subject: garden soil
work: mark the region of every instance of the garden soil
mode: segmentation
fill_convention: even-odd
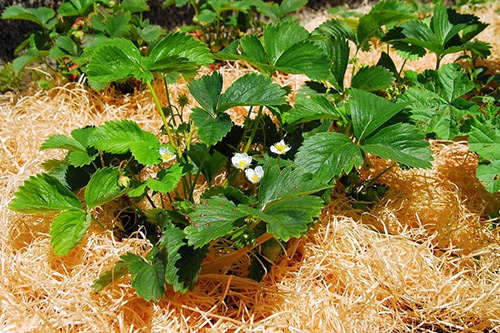
[[[490,231],[487,213],[500,209],[500,196],[487,193],[474,176],[478,160],[463,141],[433,141],[434,160],[432,170],[403,170],[396,166],[378,179],[389,188],[385,196],[368,211],[356,209],[340,189],[334,189],[330,202],[321,215],[321,221],[305,238],[292,240],[285,256],[278,261],[260,284],[234,275],[219,274],[201,275],[194,291],[181,295],[169,289],[159,302],[147,302],[136,296],[126,276],[98,293],[93,291],[91,282],[127,252],[144,254],[150,246],[140,231],[126,239],[118,240],[108,231],[93,227],[80,244],[65,257],[53,255],[48,234],[53,215],[26,215],[10,211],[8,206],[16,190],[29,176],[42,171],[41,163],[47,159],[64,157],[60,151],[39,151],[40,144],[52,134],[69,134],[72,129],[89,125],[100,125],[108,120],[131,119],[147,130],[155,131],[162,125],[148,91],[140,91],[124,96],[110,88],[102,92],[93,92],[80,85],[70,84],[24,96],[4,95],[0,102],[0,211],[1,264],[0,269],[0,329],[4,332],[356,332],[500,332],[500,239],[497,231]],[[478,37],[493,44],[493,56],[485,63],[494,71],[499,67],[499,19],[494,7],[478,11],[482,19],[492,25]],[[228,65],[220,67],[226,84],[252,69],[243,65]],[[363,172],[364,177],[374,177],[389,165],[390,161],[371,159]],[[419,71],[434,67],[435,60],[431,56],[406,66]],[[302,76],[280,75],[278,81],[296,88],[305,80]],[[102,209],[96,212],[101,223],[111,225],[117,222],[107,209]],[[180,81],[171,87],[175,97],[187,93],[185,82]],[[375,53],[362,53],[361,63],[376,63]],[[233,111],[233,119],[237,121],[244,109]],[[243,272],[246,268],[243,262],[231,270]],[[217,257],[221,251],[214,247],[210,256]]]

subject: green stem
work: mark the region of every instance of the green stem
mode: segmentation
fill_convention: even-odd
[[[407,59],[404,59],[403,63],[399,72],[398,71],[398,76],[401,77],[401,73],[402,73],[404,68],[407,61]]]
[[[197,181],[198,179],[207,157],[210,147],[207,147],[207,148],[204,153],[202,160],[195,175],[193,182],[192,181],[189,195],[190,193],[189,199],[191,200],[193,199],[193,195]],[[211,184],[210,182],[209,187]]]
[[[351,81],[352,83],[352,78],[355,76],[357,68],[358,57],[358,53],[360,49],[358,48],[356,51],[355,55],[353,59],[353,67],[351,75]]]
[[[161,104],[152,86],[150,81],[146,82],[146,83],[152,95],[159,113],[165,128],[170,144],[172,144],[177,153],[177,156],[180,158],[182,154],[180,148],[176,143],[173,138],[171,130],[165,115],[162,108]]]
[[[91,218],[98,226],[104,230],[106,230],[106,228],[96,219],[92,216],[91,217]]]
[[[252,143],[254,137],[258,128],[259,123],[263,113],[263,106],[260,106],[259,109],[258,113],[255,120],[253,129],[252,130],[250,137],[245,147],[243,152],[246,153],[248,152]]]
[[[170,115],[172,119],[173,125],[175,128],[176,126],[175,116],[174,118],[173,116],[172,107],[173,107],[171,103],[169,93],[167,80],[165,75],[162,75],[166,92],[166,99],[167,97],[168,106],[170,109],[171,115]]]
[[[362,182],[360,187],[359,187],[355,189],[359,192],[361,191],[372,184],[383,175],[393,168],[393,167],[398,163],[394,162],[372,179],[365,181]],[[353,191],[350,193],[351,195],[352,196],[354,189],[353,187]]]

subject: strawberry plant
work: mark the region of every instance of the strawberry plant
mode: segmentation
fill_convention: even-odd
[[[75,80],[80,76],[82,70],[78,68],[78,58],[86,47],[102,39],[117,37],[125,37],[130,39],[138,46],[146,45],[157,39],[165,33],[159,26],[150,25],[148,20],[142,20],[142,12],[147,11],[148,7],[145,0],[124,0],[119,2],[106,0],[67,0],[55,11],[47,7],[27,8],[17,5],[8,6],[2,14],[2,19],[17,19],[30,21],[36,23],[39,29],[31,34],[16,50],[16,54],[26,49],[26,54],[20,56],[13,61],[13,66],[17,73],[32,62],[41,62],[49,69],[52,74],[61,74],[68,79]]]
[[[306,4],[307,0],[284,0],[280,4],[269,1],[260,0],[256,1],[244,0],[240,1],[230,0],[166,0],[163,6],[165,8],[175,4],[178,8],[188,4],[193,8],[195,13],[192,25],[182,27],[180,31],[192,33],[207,44],[213,52],[217,52],[228,45],[248,31],[255,31],[264,24],[259,20],[259,15],[270,19],[276,21],[282,18],[286,15],[301,8]]]
[[[459,14],[453,8],[448,8],[439,2],[435,5],[432,18],[421,20],[411,20],[403,23],[390,30],[381,40],[390,43],[400,56],[408,60],[414,60],[419,58],[426,54],[427,50],[436,55],[436,69],[439,68],[441,61],[445,55],[460,52],[469,52],[477,56],[484,58],[490,54],[490,47],[487,43],[479,41],[473,41],[474,38],[487,27],[487,24],[480,22],[477,16],[469,14]]]
[[[304,235],[317,221],[333,187],[342,185],[350,194],[366,192],[376,179],[360,179],[358,173],[370,154],[408,167],[429,168],[433,157],[426,136],[452,136],[469,128],[471,149],[482,156],[478,176],[492,192],[498,189],[498,155],[495,151],[499,139],[497,110],[493,106],[481,112],[462,98],[474,86],[456,64],[418,74],[409,72],[406,79],[413,85],[395,102],[374,94],[394,84],[396,74],[380,66],[357,69],[350,87],[344,87],[347,39],[354,41],[359,49],[366,48],[373,36],[382,36],[381,28],[411,16],[402,3],[390,0],[378,4],[366,18],[361,18],[356,32],[338,21],[329,22],[311,34],[292,20],[284,19],[265,27],[263,38],[252,34],[234,42],[215,57],[233,61],[246,60],[261,71],[241,76],[223,91],[223,77],[218,71],[197,78],[198,68],[213,63],[213,56],[206,44],[189,35],[179,32],[170,34],[151,45],[145,54],[129,39],[117,37],[98,41],[86,48],[78,61],[93,89],[102,89],[109,83],[133,78],[144,83],[150,91],[163,125],[157,132],[144,131],[137,123],[127,120],[109,121],[97,127],[91,126],[73,130],[70,136],[58,134],[50,136],[40,148],[66,150],[65,159],[47,161],[44,165],[46,172],[30,177],[19,189],[10,205],[11,209],[25,213],[57,213],[49,231],[55,255],[66,255],[81,241],[92,223],[104,228],[109,227],[96,215],[96,209],[119,207],[115,236],[121,238],[140,229],[152,245],[145,258],[128,252],[110,269],[95,280],[94,289],[99,290],[128,273],[138,295],[147,300],[160,300],[167,288],[183,293],[194,287],[200,274],[225,272],[248,256],[248,276],[258,280],[282,253],[290,239]],[[293,106],[288,103],[289,88],[274,83],[272,76],[276,71],[305,74],[312,80],[301,88]],[[180,98],[177,105],[171,103],[167,79],[172,73],[189,79],[188,91],[197,103],[186,118],[186,97]],[[230,109],[236,106],[248,107],[243,127],[233,124]],[[152,84],[155,78],[164,81],[168,105],[162,105]],[[214,259],[206,256],[222,246],[225,252]],[[373,84],[375,77],[383,78],[382,83]]]
[[[413,75],[412,85],[400,98],[400,100],[410,102],[409,116],[421,130],[424,133],[429,137],[450,140],[457,136],[466,134],[462,128],[466,121],[468,119],[478,115],[479,111],[477,104],[468,101],[462,97],[475,88],[474,84],[467,76],[461,67],[457,64],[448,64],[437,70],[427,70],[420,74],[406,72],[407,79]]]

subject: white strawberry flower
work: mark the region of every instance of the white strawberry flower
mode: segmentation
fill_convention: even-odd
[[[237,168],[243,170],[247,168],[251,163],[253,158],[246,153],[235,153],[235,154],[231,159],[232,164]]]
[[[274,154],[282,155],[289,151],[292,148],[286,144],[285,144],[284,140],[282,140],[270,147],[271,152],[276,153]]]
[[[163,162],[169,162],[175,159],[176,158],[176,154],[175,153],[171,151],[169,147],[160,147],[159,149],[159,153]]]
[[[264,172],[262,166],[258,166],[254,169],[252,169],[250,168],[245,170],[245,174],[248,180],[254,184],[259,182],[263,176]]]

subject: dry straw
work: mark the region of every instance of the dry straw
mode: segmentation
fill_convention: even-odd
[[[9,211],[8,205],[18,187],[33,173],[41,171],[40,165],[45,159],[61,157],[61,152],[37,150],[42,142],[52,134],[68,134],[72,129],[88,125],[99,125],[108,120],[128,118],[138,122],[145,129],[154,131],[162,126],[150,95],[143,90],[124,96],[110,89],[103,92],[92,92],[79,85],[67,85],[14,100],[3,99],[0,109],[0,132],[1,208],[0,328],[6,332],[222,332],[473,332],[500,331],[500,241],[497,232],[489,231],[487,213],[500,208],[500,196],[487,193],[473,176],[478,161],[463,142],[433,142],[434,161],[432,170],[404,170],[394,167],[378,179],[389,188],[383,199],[367,213],[353,209],[350,200],[336,190],[317,227],[304,239],[292,241],[285,256],[272,269],[261,284],[234,276],[214,274],[200,276],[196,290],[181,296],[169,290],[160,302],[147,302],[137,297],[130,288],[128,278],[123,278],[97,294],[91,289],[92,281],[128,251],[143,255],[149,246],[139,232],[124,241],[117,241],[110,232],[92,228],[81,244],[65,257],[56,257],[51,250],[48,232],[53,215],[24,215]],[[251,69],[239,64],[221,68],[226,85]],[[363,177],[374,177],[390,163],[373,158]],[[495,44],[493,54],[498,54],[497,30],[489,29],[479,37]],[[479,14],[496,29],[499,16],[490,8]],[[280,83],[298,87],[304,79],[298,76],[279,76]],[[173,99],[187,92],[185,81],[171,86]],[[108,223],[117,223],[106,209],[99,211],[99,219]],[[233,116],[236,120],[246,110],[238,109]],[[242,262],[234,270],[244,271],[246,263]],[[211,255],[218,255],[214,246]]]

